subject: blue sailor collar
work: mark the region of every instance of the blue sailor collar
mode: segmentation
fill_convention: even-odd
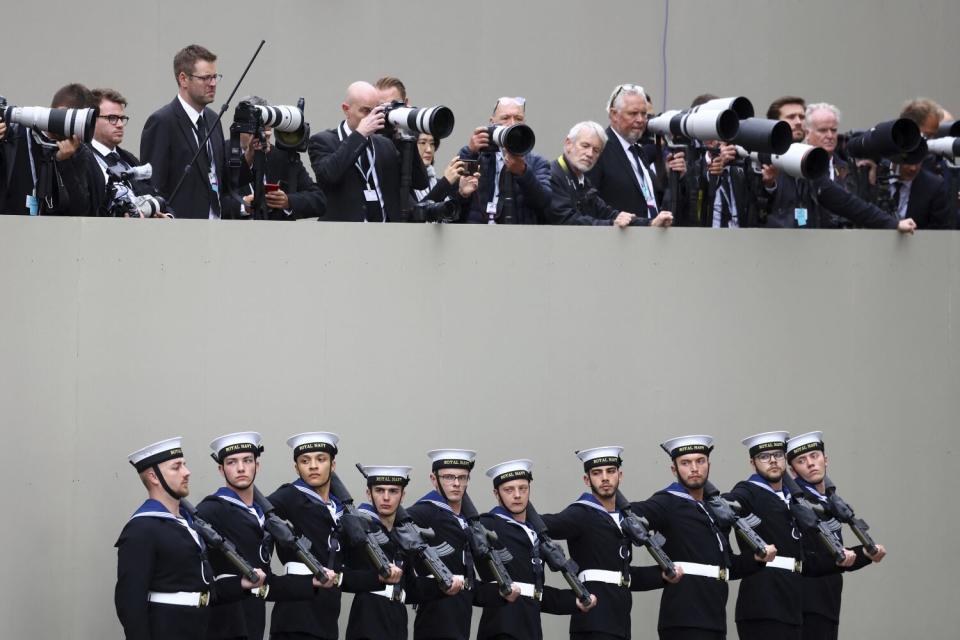
[[[662,491],[683,499],[698,502],[693,496],[691,496],[686,488],[678,482],[674,482],[662,490]]]
[[[513,525],[520,527],[527,535],[530,540],[532,545],[538,544],[539,538],[537,534],[527,523],[516,520],[512,513],[499,505],[491,510],[490,514],[494,515]]]
[[[417,501],[417,504],[424,503],[428,503],[448,512],[452,515],[456,517],[464,528],[466,525],[466,519],[461,515],[454,512],[445,498],[437,491],[434,490],[429,492]]]
[[[179,510],[179,515],[173,515],[161,502],[151,498],[145,501],[134,513],[129,520],[142,517],[149,517],[173,520],[185,528],[200,549],[204,549],[205,545],[197,533],[192,527],[193,519],[181,506]]]
[[[584,492],[575,502],[575,504],[581,504],[601,511],[608,514],[618,513],[615,511],[608,511],[592,493],[588,493]]]
[[[252,506],[246,504],[235,491],[228,487],[221,487],[216,491],[215,496],[223,500],[231,503],[243,509],[255,517],[262,527],[265,521],[265,515],[261,508],[255,502]]]
[[[302,479],[299,478],[292,483],[292,486],[306,495],[313,500],[329,508],[332,506],[337,514],[343,513],[343,504],[331,493],[329,502],[324,501],[320,495]]]
[[[760,487],[780,497],[782,497],[786,502],[791,497],[791,493],[785,484],[781,484],[781,489],[779,492],[773,489],[767,480],[758,474],[754,473],[748,478],[748,482]]]
[[[827,502],[827,497],[819,492],[816,487],[816,486],[808,482],[798,475],[795,480],[799,486],[807,491],[812,495],[822,502]]]

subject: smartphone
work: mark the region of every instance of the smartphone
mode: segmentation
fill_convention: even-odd
[[[461,175],[472,175],[478,172],[479,168],[479,160],[463,159],[463,165],[461,169]]]
[[[280,187],[279,183],[264,183],[265,193],[269,193],[278,191]]]

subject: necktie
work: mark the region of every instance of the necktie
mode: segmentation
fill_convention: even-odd
[[[652,186],[648,185],[643,168],[644,163],[639,144],[635,143],[629,147],[631,153],[636,161],[638,178],[643,196],[645,200],[647,209],[647,215],[649,219],[655,218],[657,214],[656,206],[649,203],[656,202],[651,191]]]
[[[209,167],[209,157],[206,146],[204,142],[207,138],[207,127],[203,113],[201,113],[197,120],[197,131],[198,145],[203,145],[202,156],[206,159]]]
[[[721,191],[721,217],[720,226],[723,228],[728,228],[732,217],[731,213],[730,200],[732,196],[732,192],[729,174],[725,171],[720,178],[719,188]]]
[[[902,185],[903,183],[898,179],[894,184],[894,188],[892,198],[892,212],[897,215],[898,219],[900,217],[899,213],[900,209],[900,197]]]
[[[108,167],[114,167],[121,164],[121,159],[117,152],[111,150],[104,158],[106,162]]]

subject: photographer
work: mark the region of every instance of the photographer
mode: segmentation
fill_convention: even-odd
[[[606,104],[610,126],[605,130],[611,144],[605,146],[604,150],[589,176],[601,198],[612,206],[622,210],[635,211],[641,221],[646,220],[649,225],[663,209],[668,213],[676,210],[678,203],[664,201],[663,181],[667,171],[674,171],[681,177],[685,175],[686,165],[683,152],[669,153],[664,161],[654,144],[644,144],[643,139],[646,132],[649,103],[644,88],[634,84],[623,84],[616,86]],[[655,181],[656,174],[663,176],[659,182]],[[655,165],[659,165],[659,170],[654,170]]]
[[[216,219],[236,217],[239,213],[239,203],[226,192],[226,158],[223,132],[217,119],[217,113],[206,106],[214,101],[221,74],[217,73],[216,55],[200,45],[189,45],[174,56],[173,65],[179,93],[172,101],[149,116],[143,129],[140,148],[141,158],[152,165],[152,184],[167,199],[178,218]],[[217,124],[203,149],[197,154],[198,148],[216,122]],[[185,178],[183,173],[196,154],[196,158]],[[172,199],[173,191],[183,178],[181,188]]]
[[[271,140],[273,133],[272,127],[264,127],[265,146],[254,134],[240,132],[239,138],[244,161],[240,174],[240,195],[243,199],[245,214],[253,214],[251,207],[254,197],[253,172],[255,152],[262,149],[265,155],[264,179],[268,187],[264,195],[266,205],[269,209],[268,218],[274,220],[296,220],[323,216],[326,210],[326,197],[307,172],[297,152],[275,147]],[[258,96],[248,96],[239,101],[258,106],[270,106],[266,100]]]
[[[802,142],[806,135],[804,124],[806,117],[806,103],[803,98],[796,96],[782,96],[771,103],[768,108],[766,115],[767,119],[787,122],[791,128],[792,137],[794,142]]]
[[[380,93],[373,85],[359,80],[348,87],[345,99],[341,106],[345,118],[336,128],[323,131],[311,137],[308,152],[317,181],[328,198],[327,212],[323,219],[332,221],[383,222],[400,220],[401,196],[400,190],[401,168],[401,152],[392,140],[378,134],[385,126],[384,106],[380,101]],[[414,151],[411,177],[413,189],[425,189],[429,182],[421,161],[417,162]]]
[[[133,154],[119,146],[122,142],[129,117],[125,115],[126,100],[119,92],[112,89],[102,88],[92,90],[94,102],[99,108],[93,139],[90,144],[100,171],[93,172],[91,185],[100,203],[98,215],[105,216],[113,215],[118,209],[113,207],[117,193],[109,188],[111,184],[108,169],[114,167],[125,170],[140,166],[140,162]],[[158,196],[157,192],[149,182],[137,180],[131,180],[122,190],[131,189],[135,196]],[[172,217],[168,211],[157,211],[152,217]],[[125,215],[135,215],[128,210]]]
[[[643,220],[633,213],[618,210],[606,203],[598,194],[585,174],[594,166],[607,142],[607,136],[602,126],[595,122],[586,121],[574,125],[565,139],[563,155],[551,163],[551,188],[552,198],[547,219],[553,224],[626,227]],[[649,222],[649,226],[668,227],[672,222],[672,215],[668,212],[662,212]]]
[[[550,204],[550,166],[546,159],[530,151],[519,156],[505,149],[492,150],[488,127],[477,127],[466,145],[460,150],[459,157],[465,160],[479,160],[479,185],[475,194],[463,206],[468,213],[464,222],[488,224],[542,224],[547,222],[547,215]],[[504,97],[496,102],[494,111],[489,121],[495,126],[508,126],[525,122],[525,99]],[[502,192],[512,194],[514,210],[504,215],[504,198],[500,197]]]
[[[66,137],[20,124],[8,126],[2,148],[5,179],[0,182],[4,186],[0,193],[0,213],[11,214],[93,216],[99,209],[99,199],[91,185],[91,179],[97,170],[97,165],[90,150],[77,134]],[[80,84],[69,84],[58,90],[51,101],[51,109],[89,109],[94,100],[89,89]]]

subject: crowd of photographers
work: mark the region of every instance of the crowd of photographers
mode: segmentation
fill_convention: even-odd
[[[55,93],[50,108],[10,106],[0,97],[0,212],[5,214],[403,222],[649,226],[820,228],[956,229],[958,225],[960,123],[935,102],[921,98],[906,102],[899,116],[867,130],[841,134],[841,113],[835,106],[788,95],[773,102],[762,119],[745,97],[698,96],[688,108],[654,115],[649,94],[640,85],[618,84],[606,102],[608,127],[590,120],[574,124],[563,141],[562,154],[552,161],[534,152],[536,141],[522,96],[496,99],[489,122],[472,130],[465,145],[435,166],[439,143],[453,131],[454,113],[446,107],[411,108],[402,81],[389,77],[349,85],[342,105],[343,119],[336,127],[311,135],[302,106],[274,106],[256,95],[240,99],[226,139],[212,104],[220,81],[214,53],[195,44],[176,53],[173,66],[179,92],[171,102],[152,113],[143,127],[139,158],[121,147],[127,123],[126,100],[119,91],[70,84]],[[313,176],[300,158],[307,151]]]

